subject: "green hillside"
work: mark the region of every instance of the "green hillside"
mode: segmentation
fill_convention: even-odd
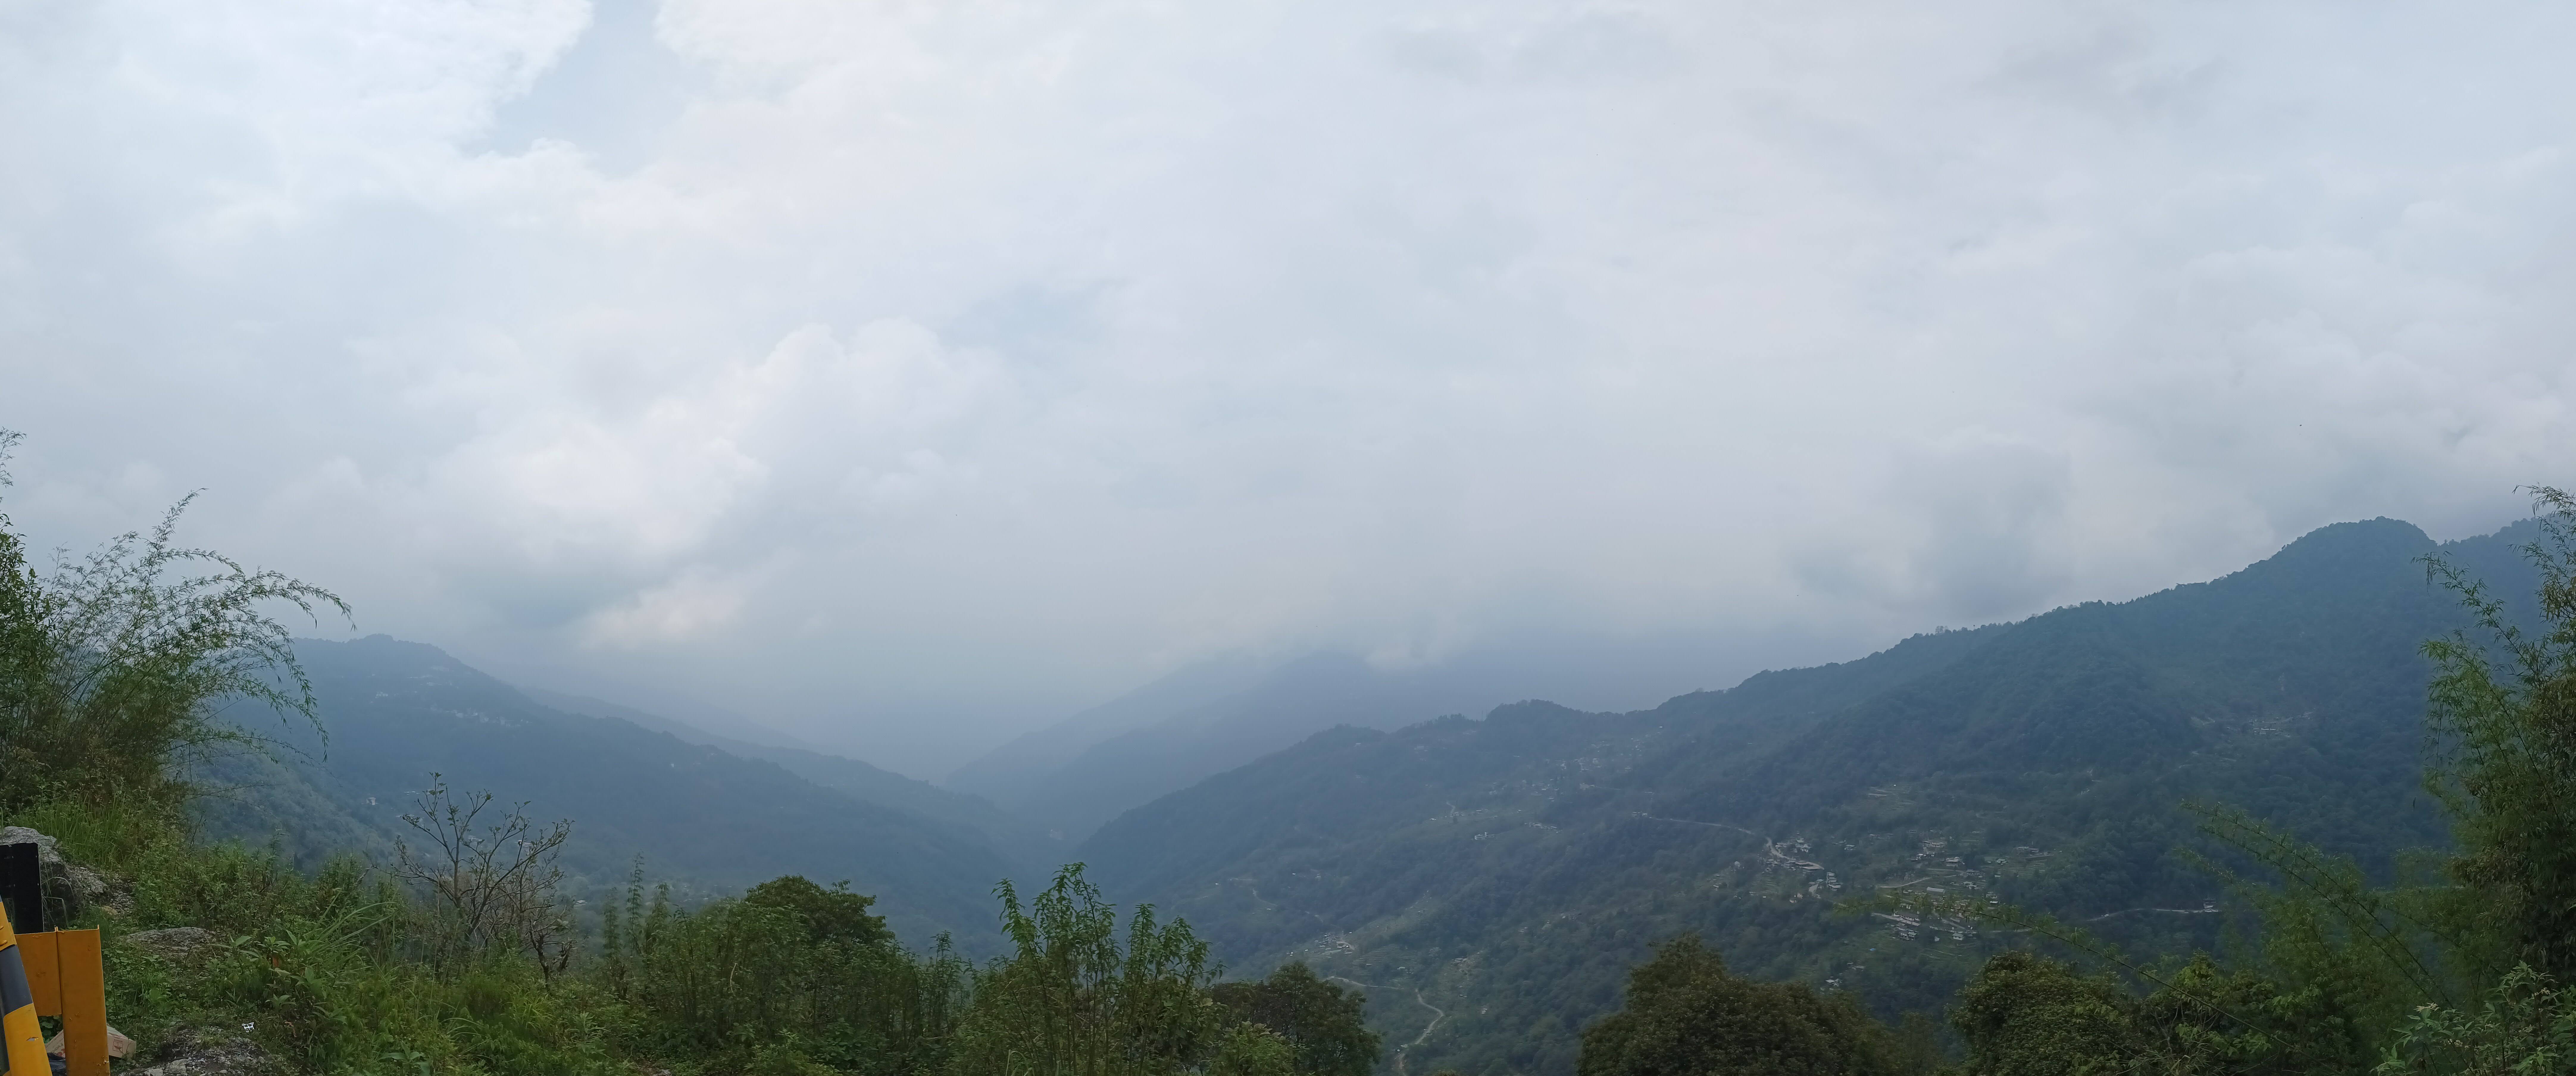
[[[713,747],[740,758],[768,761],[816,785],[840,791],[866,802],[973,829],[986,835],[1014,862],[1037,872],[1062,862],[1070,848],[1047,835],[1036,823],[1005,811],[980,795],[951,790],[853,759],[787,743],[757,742],[719,733],[641,709],[594,698],[531,689],[525,694],[542,705],[569,713],[620,719],[691,743]]]
[[[785,873],[850,882],[877,897],[892,928],[916,943],[948,930],[977,946],[993,944],[991,888],[1004,877],[1036,874],[975,826],[898,809],[818,784],[767,760],[743,757],[621,720],[568,713],[545,706],[431,646],[377,636],[346,643],[301,641],[295,652],[312,680],[327,743],[288,727],[283,765],[234,754],[214,770],[215,782],[229,789],[200,807],[212,835],[281,841],[308,865],[345,850],[381,852],[409,831],[399,819],[435,770],[458,790],[489,790],[502,801],[530,800],[530,817],[575,822],[564,865],[595,889],[622,882],[638,855],[649,878],[673,880],[683,893],[728,893]]]
[[[1251,970],[1294,957],[1374,989],[1372,1014],[1393,1043],[1410,1043],[1409,1071],[1572,1072],[1579,1028],[1617,1005],[1622,977],[1658,939],[1695,929],[1743,975],[1851,988],[1883,1012],[1937,1009],[1998,939],[1959,925],[1834,913],[1835,901],[1887,887],[1987,895],[2055,914],[2148,952],[2219,943],[2221,888],[2175,850],[2195,841],[2186,799],[2232,802],[2384,872],[2397,849],[2440,842],[2444,830],[2419,786],[2427,666],[2416,646],[2461,621],[2455,600],[2428,583],[2418,558],[2439,548],[2507,594],[2532,593],[2532,573],[2510,550],[2522,528],[2438,547],[2412,525],[2379,519],[2324,528],[2243,572],[2124,603],[2074,606],[2010,625],[1917,637],[1853,663],[1758,675],[1732,690],[1684,695],[1650,712],[1587,715],[1536,702],[1384,732],[1340,728],[1119,817],[1081,850],[1111,892],[1186,915],[1226,960]]]

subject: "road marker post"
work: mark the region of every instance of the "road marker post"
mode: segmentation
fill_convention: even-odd
[[[0,1040],[0,1056],[5,1056],[8,1076],[49,1076],[50,1068],[43,1042],[33,988],[16,935],[4,911],[0,911]]]

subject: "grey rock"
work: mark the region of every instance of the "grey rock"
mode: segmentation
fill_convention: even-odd
[[[0,827],[0,845],[35,844],[38,849],[39,868],[49,897],[62,902],[61,907],[49,910],[76,916],[92,906],[101,906],[118,915],[130,910],[130,895],[116,892],[118,886],[103,873],[93,868],[68,862],[58,851],[56,840],[26,826]]]
[[[58,868],[65,862],[57,849],[57,840],[27,827],[10,826],[0,828],[0,845],[11,845],[33,843],[39,847],[38,857],[41,867]]]
[[[123,942],[167,960],[180,961],[193,959],[211,952],[220,940],[214,934],[200,927],[177,927],[135,933],[123,936]]]
[[[136,1076],[283,1076],[286,1070],[279,1060],[245,1037],[209,1029],[183,1029],[173,1034],[157,1052],[159,1063],[140,1071]]]
[[[66,865],[62,873],[63,884],[69,888],[76,899],[85,902],[96,901],[106,896],[109,890],[109,884],[99,871],[86,866]]]

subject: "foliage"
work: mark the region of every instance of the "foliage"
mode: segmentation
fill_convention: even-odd
[[[2139,1050],[2131,1014],[2132,1003],[2122,986],[2104,977],[2079,977],[2068,966],[2019,950],[1996,954],[1962,991],[1950,1018],[1968,1046],[1964,1072],[1972,1076],[2085,1076],[2122,1070]]]
[[[968,970],[942,943],[925,959],[900,949],[885,935],[860,936],[846,922],[818,924],[796,908],[773,901],[720,900],[691,912],[672,907],[666,888],[646,899],[639,874],[627,890],[623,908],[608,908],[591,980],[622,1004],[634,1018],[633,1047],[649,1055],[708,1057],[738,1067],[817,1065],[857,1073],[937,1072],[964,1002]],[[754,889],[772,896],[799,888],[782,879]]]
[[[1142,1076],[1190,1071],[1216,1051],[1229,1021],[1207,993],[1216,971],[1208,965],[1206,947],[1183,922],[1160,923],[1149,905],[1133,910],[1123,948],[1118,937],[1116,911],[1074,864],[1060,870],[1049,887],[1024,903],[1011,882],[996,887],[1014,953],[976,970],[972,1005],[958,1032],[952,1072],[1001,1076]]]
[[[607,1013],[579,983],[547,983],[532,961],[515,957],[436,968],[416,931],[419,909],[405,889],[353,859],[337,860],[308,875],[272,851],[195,843],[174,826],[155,830],[120,824],[116,835],[154,834],[133,844],[64,840],[65,853],[131,880],[131,908],[121,916],[95,911],[74,925],[100,927],[107,935],[109,1006],[118,1026],[150,1048],[179,1031],[241,1027],[299,1071],[609,1073]],[[189,925],[213,932],[214,945],[186,956],[161,955],[121,943],[137,931]],[[42,825],[63,815],[57,808],[16,817]]]
[[[2551,1076],[2576,1071],[2576,1001],[2567,988],[2528,966],[2517,966],[2492,989],[2481,1008],[2473,1012],[2428,1004],[2411,1016],[2375,1071],[2377,1076],[2415,1076],[2422,1073],[2449,1076]]]
[[[1309,1070],[1299,1068],[1297,1047],[1284,1036],[1264,1026],[1247,1023],[1239,1023],[1227,1029],[1219,1040],[1215,1056],[1207,1066],[1208,1076],[1292,1076]]]
[[[2201,817],[2203,830],[2281,877],[2281,886],[2256,885],[2213,863],[2206,865],[2246,901],[2261,923],[2261,961],[2267,974],[2295,989],[2310,989],[2345,1013],[2347,1023],[2387,1027],[2408,1007],[2451,996],[2453,985],[2435,952],[2462,946],[2460,934],[2441,923],[2440,907],[2450,896],[2436,888],[2375,886],[2351,858],[2331,856],[2240,811],[2229,807],[2192,804],[2186,808]]]
[[[1320,979],[1303,962],[1290,962],[1260,981],[1217,983],[1211,996],[1240,1020],[1266,1028],[1292,1046],[1294,1072],[1316,1076],[1365,1076],[1373,1070],[1380,1052],[1381,1038],[1366,1027],[1363,996]]]
[[[1626,1008],[1583,1031],[1579,1076],[1661,1076],[1665,1074],[1731,1073],[1747,1076],[1861,1076],[1895,1071],[1886,1034],[1846,995],[1818,995],[1802,983],[1754,983],[1729,974],[1718,954],[1687,934],[1657,947],[1655,958],[1631,972]]]
[[[749,906],[780,909],[795,914],[804,925],[808,939],[814,942],[868,945],[892,942],[893,938],[882,917],[867,913],[875,898],[851,892],[845,879],[828,890],[799,875],[788,875],[760,884],[747,891],[742,901]]]
[[[188,791],[171,764],[212,745],[254,739],[235,724],[217,719],[223,704],[240,701],[311,719],[315,700],[295,660],[287,629],[264,611],[275,604],[291,605],[309,616],[324,606],[346,614],[346,605],[329,592],[272,571],[252,571],[219,553],[175,544],[175,529],[188,501],[182,500],[148,534],[126,533],[87,556],[44,575],[29,565],[23,540],[0,514],[0,810],[18,810],[49,801],[178,803]],[[0,430],[0,465],[18,435]]]
[[[540,829],[529,822],[522,802],[479,829],[477,824],[494,800],[488,792],[452,797],[440,775],[432,773],[429,787],[418,794],[417,810],[401,819],[429,842],[425,851],[398,841],[395,875],[429,894],[424,930],[434,959],[443,964],[467,958],[487,959],[497,950],[524,950],[547,977],[563,971],[571,959],[571,922],[559,891],[563,874],[555,855],[572,830],[568,820]]]
[[[2431,560],[2432,575],[2459,594],[2487,638],[2484,645],[2464,631],[2425,644],[2438,669],[2432,688],[2432,713],[2442,752],[2426,779],[2450,812],[2460,851],[2450,870],[2465,891],[2463,903],[2493,946],[2472,956],[2498,971],[2505,962],[2522,964],[2559,982],[2576,981],[2576,496],[2546,486],[2536,490],[2540,535],[2523,548],[2539,575],[2536,626],[2516,623],[2486,585],[2449,560]]]

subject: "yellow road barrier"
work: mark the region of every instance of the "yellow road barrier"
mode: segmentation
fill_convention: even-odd
[[[14,929],[10,927],[5,912],[0,912],[0,1037],[5,1037],[5,1059],[9,1076],[43,1076],[50,1071],[39,1023],[33,988]]]
[[[100,935],[96,930],[56,931],[17,935],[0,911],[0,1006],[0,1034],[6,1034],[7,1076],[47,1076],[50,1070],[37,1020],[38,1015],[62,1018],[62,1046],[69,1076],[107,1076],[110,1056],[104,994],[103,958]]]

